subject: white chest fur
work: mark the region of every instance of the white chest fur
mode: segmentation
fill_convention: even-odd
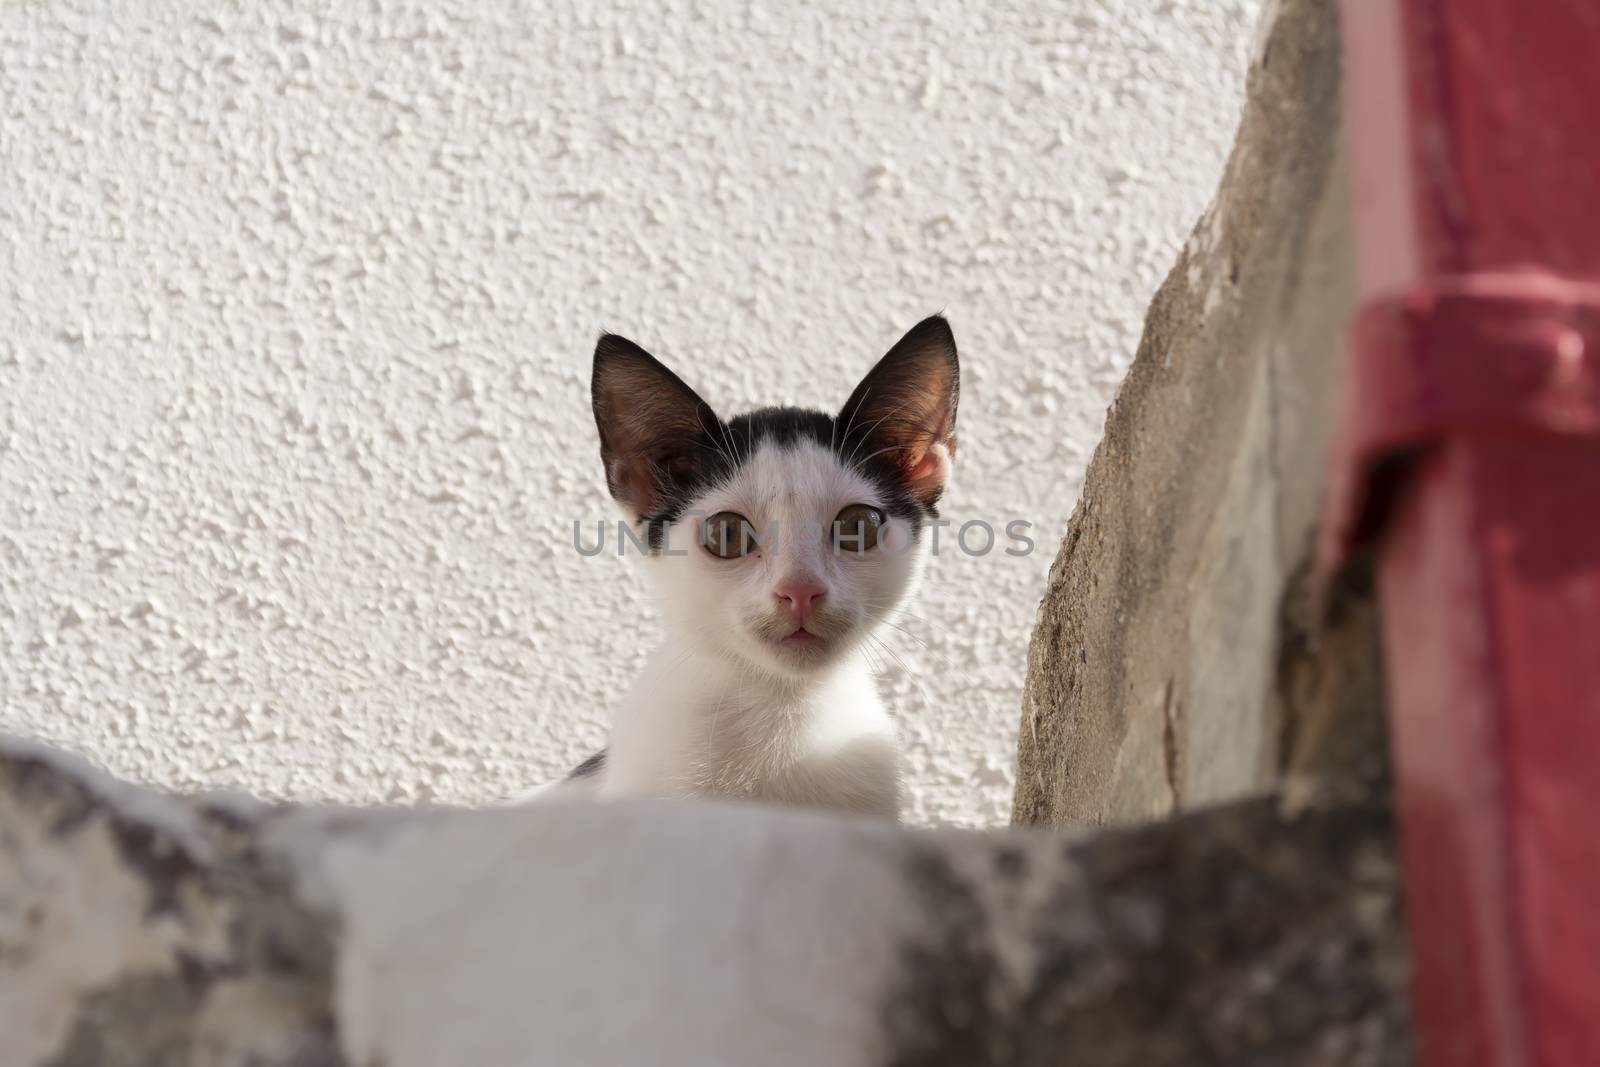
[[[834,809],[897,818],[899,770],[894,730],[864,661],[852,657],[816,677],[797,683],[750,670],[703,652],[676,648],[670,643],[655,653],[635,681],[617,714],[604,773],[596,788],[600,798],[643,796],[729,798]]]

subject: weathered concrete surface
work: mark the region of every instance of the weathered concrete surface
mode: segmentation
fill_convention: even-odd
[[[1340,342],[1353,295],[1341,135],[1337,14],[1334,0],[1283,0],[1261,37],[1239,136],[1215,201],[1152,305],[1135,362],[1113,406],[1039,609],[1022,709],[1013,821],[1023,824],[1076,825],[1138,820],[1265,789],[1288,761],[1307,768],[1319,761],[1286,750],[1295,739],[1334,737],[1338,731],[1303,729],[1297,704],[1352,709],[1376,721],[1372,630],[1359,610],[1355,632],[1335,649],[1368,672],[1360,678],[1306,665],[1331,650],[1320,641],[1322,618],[1308,604],[1305,581],[1333,407]]]
[[[364,812],[240,808],[129,791],[38,749],[0,743],[0,1061],[8,1066],[449,1067],[459,1064],[703,1065],[1013,1065],[1398,1067],[1409,1060],[1392,833],[1384,807],[1357,802],[1315,807],[1291,822],[1272,800],[1221,808],[1160,825],[1076,839],[1039,831],[936,832],[758,807],[552,805],[481,812]]]
[[[288,868],[263,853],[259,829],[267,808],[191,803],[117,786],[78,761],[39,748],[8,743],[0,751],[0,1063],[10,1067],[122,1067],[126,1065],[252,1065],[256,1067],[321,1067],[345,1062],[337,1050],[330,997],[335,926],[302,904],[290,889]]]

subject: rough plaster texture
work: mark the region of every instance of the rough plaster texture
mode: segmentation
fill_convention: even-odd
[[[1026,637],[1048,564],[1152,290],[1212,190],[1233,129],[1257,0],[1047,0],[1038,3],[792,4],[719,0],[634,7],[551,1],[517,8],[455,0],[319,4],[60,0],[0,5],[0,724],[79,749],[122,775],[179,787],[234,785],[275,797],[483,801],[546,779],[589,753],[654,630],[651,602],[624,562],[580,559],[570,547],[573,518],[607,516],[586,399],[587,354],[601,326],[635,335],[726,407],[785,399],[833,406],[905,325],[943,307],[963,348],[962,450],[951,514],[1035,521],[1040,549],[1031,559],[942,557],[884,685],[908,742],[912,819],[993,824],[1006,813]]]
[[[1248,1067],[1403,1067],[1409,1060],[1397,867],[1390,816],[1382,802],[1337,803],[1288,818],[1270,800],[1224,808],[1154,826],[1074,841],[1049,832],[930,830],[746,805],[660,804],[548,806],[469,813],[268,809],[160,796],[111,784],[81,763],[0,738],[0,1059],[9,1067],[261,1067],[716,1064],[950,1067],[1091,1063],[1099,1067],[1189,1067],[1198,1062]]]
[[[1355,299],[1342,148],[1337,5],[1326,0],[1280,0],[1255,57],[1240,132],[1215,201],[1152,304],[1140,348],[1110,415],[1039,610],[1022,709],[1014,818],[1021,823],[1081,824],[1146,818],[1267,788],[1284,770],[1307,771],[1370,750],[1381,723],[1374,617],[1359,595],[1347,604],[1314,603],[1309,586],[1313,535],[1335,402],[1344,326]],[[1323,749],[1356,738],[1346,753]]]

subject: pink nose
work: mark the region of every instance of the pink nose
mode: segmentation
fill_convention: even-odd
[[[774,588],[774,594],[781,604],[793,614],[800,625],[804,625],[815,605],[826,593],[825,587],[810,579],[786,579]]]

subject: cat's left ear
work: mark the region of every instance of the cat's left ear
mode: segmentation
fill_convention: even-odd
[[[906,489],[919,503],[930,507],[938,501],[947,483],[957,443],[955,428],[959,389],[958,354],[951,329],[943,316],[933,316],[917,324],[879,361],[858,386],[837,417],[843,432],[842,455],[853,458],[884,456],[893,462]]]
[[[665,510],[680,501],[717,451],[712,432],[721,425],[713,410],[681,379],[642,348],[624,337],[608,334],[600,338],[593,357],[592,403],[609,488],[613,497],[641,519]]]

